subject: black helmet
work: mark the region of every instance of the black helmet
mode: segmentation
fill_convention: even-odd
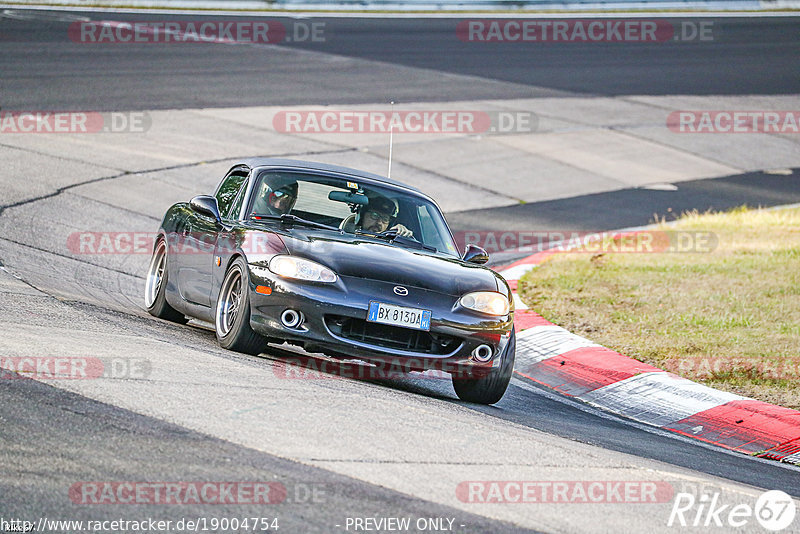
[[[280,176],[276,176],[262,182],[261,191],[254,207],[255,213],[263,213],[278,214],[290,212],[293,208],[297,198],[298,190],[298,182],[294,179]],[[276,200],[285,195],[290,195],[291,201],[284,211],[278,211],[273,206]]]
[[[296,198],[298,190],[298,183],[294,178],[281,176],[277,176],[266,182],[271,191],[282,192],[291,195]]]

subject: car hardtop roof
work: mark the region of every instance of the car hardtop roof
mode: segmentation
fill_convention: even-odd
[[[307,171],[316,171],[340,173],[374,182],[398,187],[418,193],[427,196],[418,189],[414,187],[392,179],[357,169],[347,167],[316,162],[277,158],[253,158],[240,161],[240,164],[246,165],[251,168],[268,167],[277,167],[288,168]]]

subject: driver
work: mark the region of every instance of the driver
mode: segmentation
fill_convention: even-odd
[[[390,228],[387,227],[397,215],[398,211],[398,206],[395,201],[383,196],[375,196],[370,199],[368,204],[361,209],[356,225],[356,229],[373,234],[377,234],[387,230],[396,231],[398,235],[406,237],[413,237],[413,232],[401,224],[396,224]]]
[[[296,181],[291,179],[275,179],[268,183],[267,180],[262,181],[261,192],[254,205],[254,214],[259,214],[282,215],[290,212],[294,206],[297,198],[298,189],[298,185]]]

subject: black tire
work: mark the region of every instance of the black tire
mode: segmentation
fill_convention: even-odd
[[[172,308],[166,300],[165,293],[168,280],[168,274],[167,263],[168,257],[166,244],[163,239],[159,239],[156,243],[146,277],[145,296],[145,304],[148,312],[153,316],[173,322],[185,324],[188,320],[185,315]]]
[[[240,256],[229,266],[222,284],[215,308],[215,327],[217,340],[222,348],[253,355],[259,354],[266,347],[266,339],[253,331],[250,325],[249,280],[248,268],[244,260]]]
[[[515,358],[516,340],[515,331],[513,327],[510,338],[501,357],[501,363],[499,367],[492,369],[487,375],[477,378],[467,378],[463,375],[453,375],[452,379],[454,389],[458,397],[463,401],[481,404],[494,404],[502,398],[507,389],[512,376]]]

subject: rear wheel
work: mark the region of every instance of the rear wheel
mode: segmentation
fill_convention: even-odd
[[[233,262],[226,273],[216,305],[215,318],[216,337],[221,347],[231,350],[256,355],[260,353],[266,344],[266,340],[251,329],[250,322],[249,284],[247,265],[244,260],[240,257]]]
[[[152,315],[156,317],[178,323],[185,324],[188,320],[184,315],[170,306],[165,297],[168,276],[167,265],[167,249],[165,241],[162,238],[156,244],[146,278],[145,295],[145,302],[148,312]]]
[[[501,356],[501,361],[499,367],[493,368],[487,375],[477,378],[467,378],[463,375],[454,374],[452,378],[453,386],[458,397],[463,401],[484,404],[492,404],[498,402],[503,396],[509,384],[513,371],[516,344],[515,331],[512,326],[510,338]]]

